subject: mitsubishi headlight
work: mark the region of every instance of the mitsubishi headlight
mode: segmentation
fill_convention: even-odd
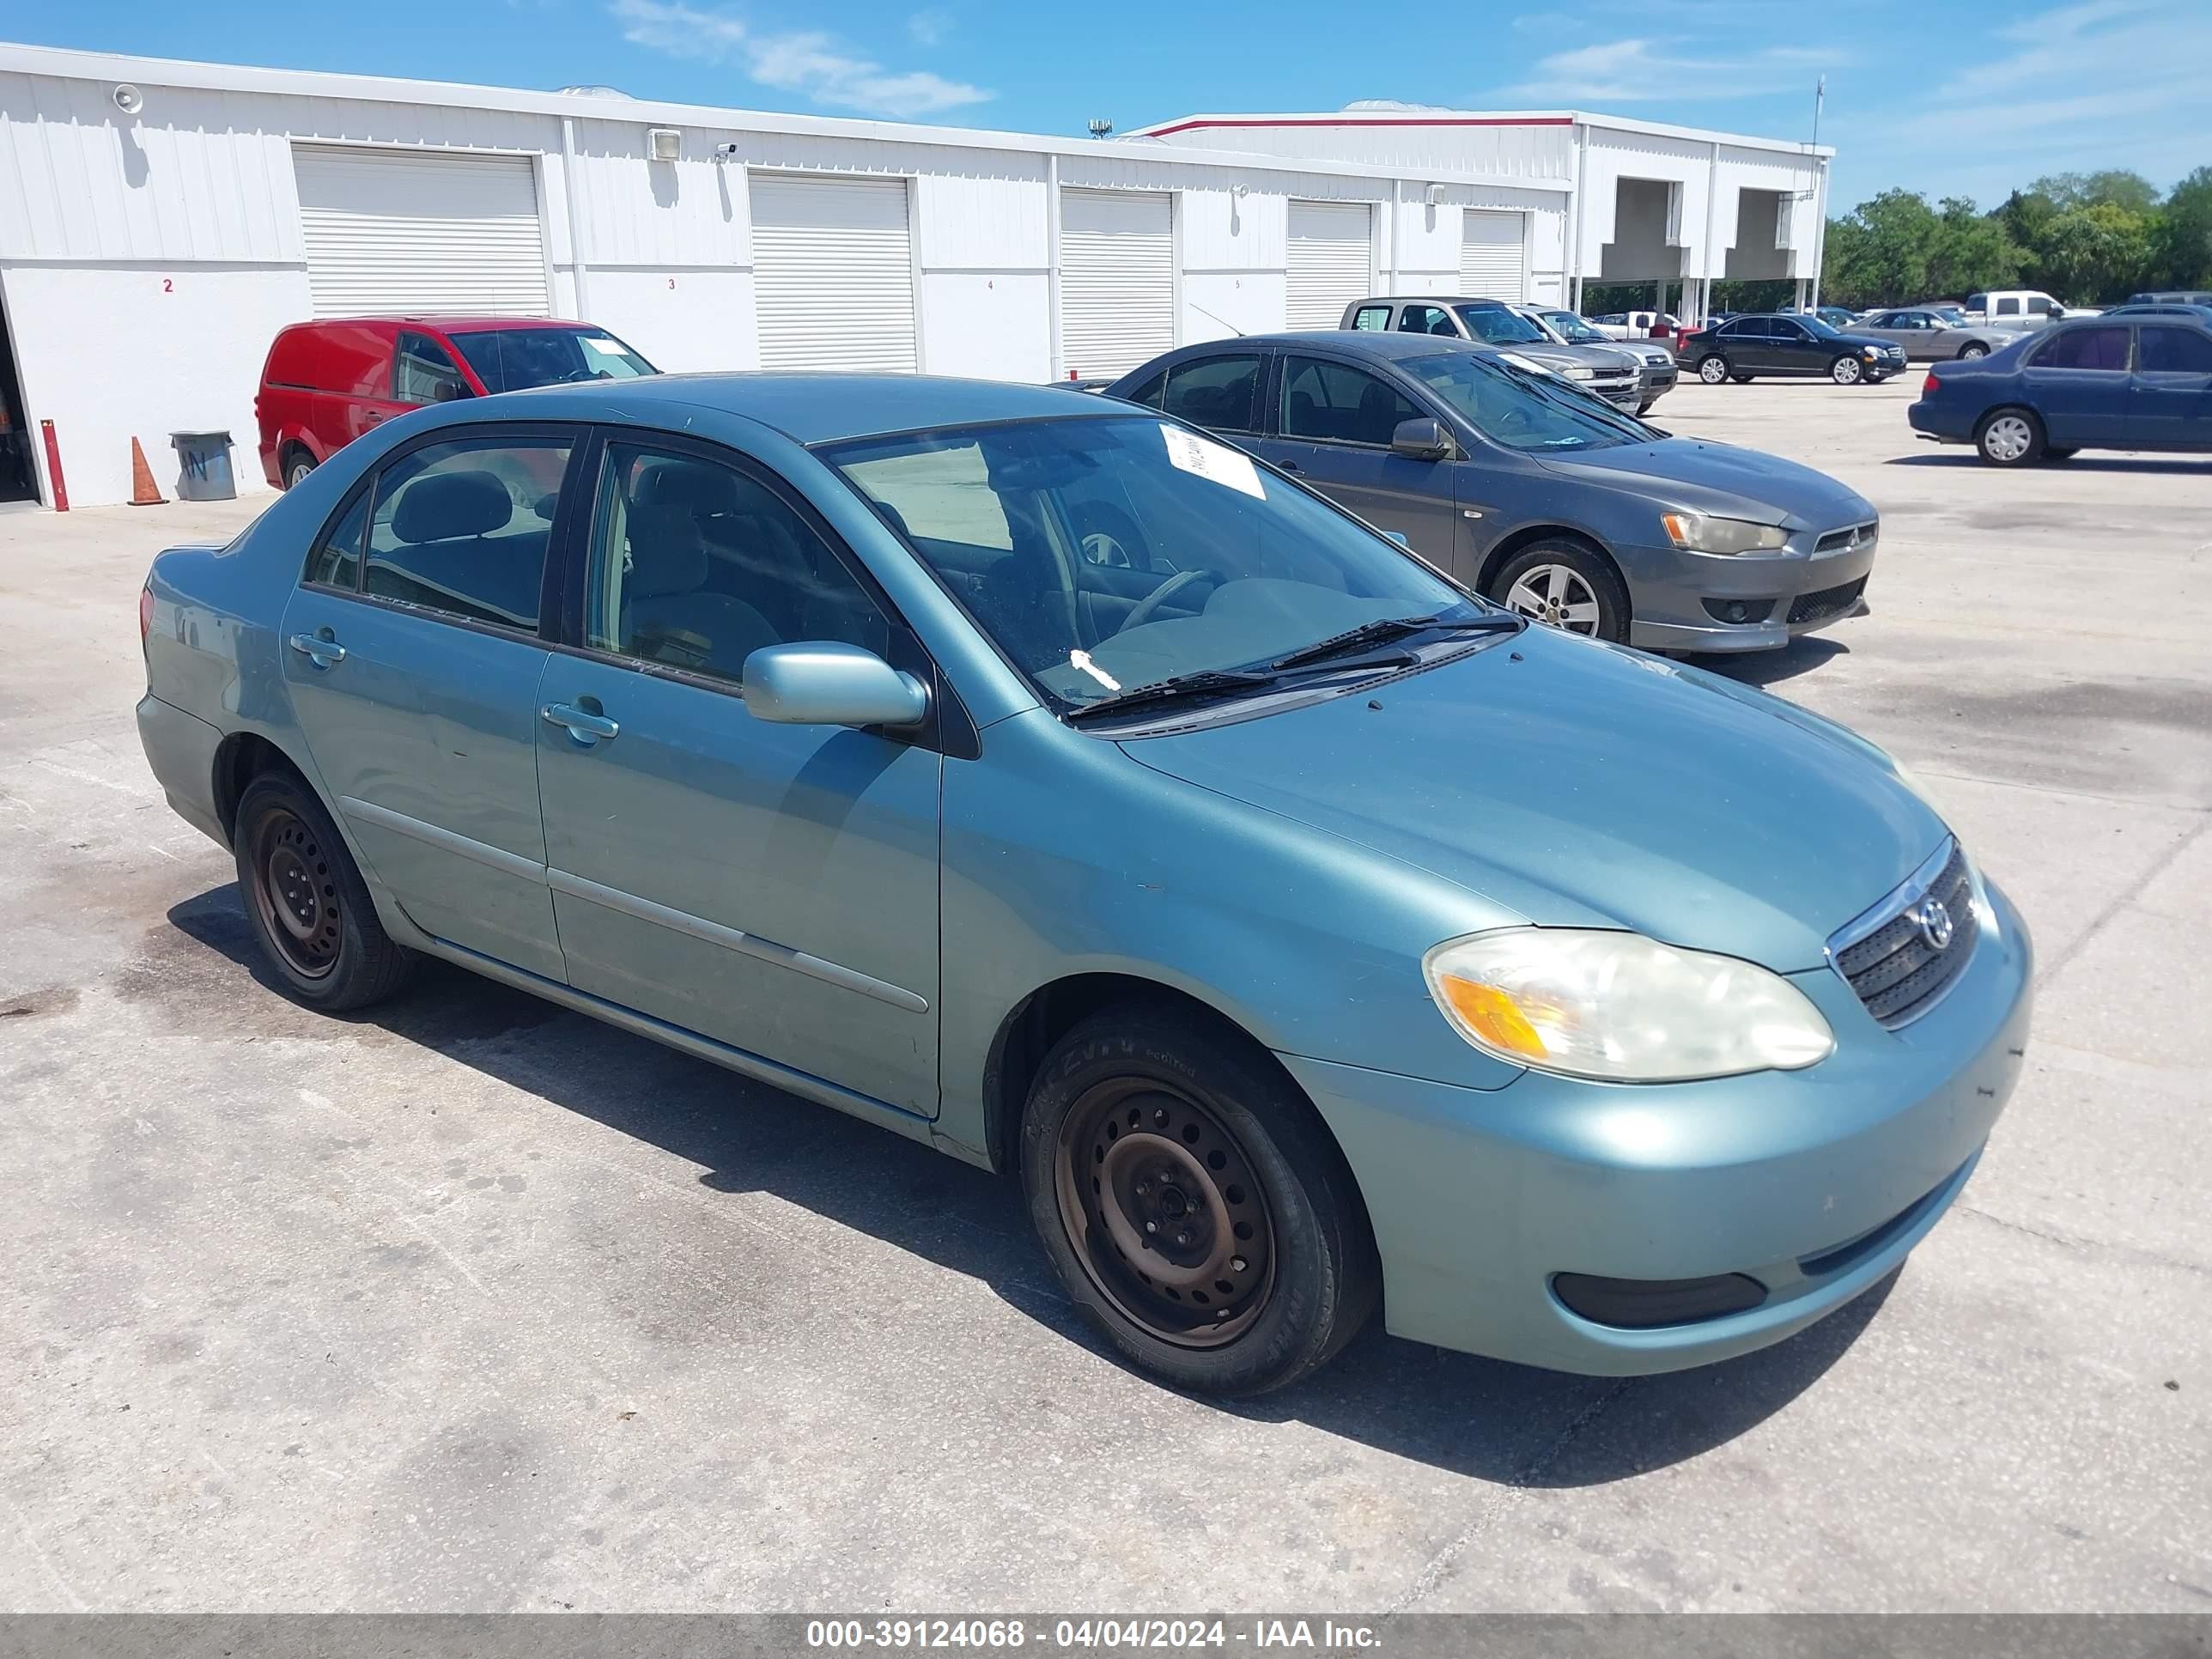
[[[1833,1052],[1833,1034],[1814,1003],[1784,977],[1743,960],[1670,946],[1626,932],[1517,927],[1480,933],[1438,945],[1424,958],[1424,972],[1436,1006],[1472,1046],[1510,1063],[1567,1076],[1619,1082],[1672,1082],[1810,1066]]]
[[[1694,512],[1670,512],[1662,515],[1662,525],[1673,544],[1686,550],[1727,555],[1778,550],[1786,546],[1789,532],[1778,526],[1738,520],[1714,517]]]

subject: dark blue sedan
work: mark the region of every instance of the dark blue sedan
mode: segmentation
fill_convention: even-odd
[[[1927,375],[1921,398],[1909,410],[1910,422],[1919,435],[1939,442],[1973,443],[1986,463],[2007,467],[2070,457],[2082,448],[2212,453],[2212,320],[2186,314],[2107,314],[2038,331],[1982,360],[1945,365]]]

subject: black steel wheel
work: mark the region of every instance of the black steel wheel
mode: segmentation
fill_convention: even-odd
[[[343,941],[343,919],[329,848],[324,846],[317,833],[286,806],[270,802],[249,827],[250,895],[267,936],[291,972],[304,979],[320,980],[336,969]]]
[[[1083,1264],[1098,1289],[1126,1318],[1160,1342],[1204,1348],[1235,1340],[1255,1322],[1273,1289],[1274,1231],[1261,1187],[1236,1139],[1203,1104],[1153,1079],[1123,1077],[1103,1080],[1088,1091],[1062,1119],[1054,1164],[1060,1222],[1071,1240],[1083,1240]]]
[[[1380,1277],[1364,1209],[1341,1153],[1310,1103],[1263,1048],[1192,1010],[1141,1003],[1104,1009],[1079,1023],[1050,1051],[1032,1085],[1023,1121],[1022,1174],[1033,1224],[1066,1291],[1130,1360],[1170,1385],[1216,1395],[1254,1395],[1294,1381],[1327,1361],[1362,1327],[1380,1297]]]
[[[333,1012],[367,1006],[392,994],[408,976],[416,957],[386,933],[364,883],[331,817],[310,790],[288,772],[269,770],[252,779],[243,793],[232,822],[232,841],[246,916],[278,984],[294,999],[311,1007]]]

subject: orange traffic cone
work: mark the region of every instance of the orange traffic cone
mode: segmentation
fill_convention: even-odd
[[[133,491],[130,505],[166,504],[166,499],[160,493],[139,441],[134,436],[131,441]]]

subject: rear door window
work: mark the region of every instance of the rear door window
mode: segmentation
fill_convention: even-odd
[[[1164,412],[1200,426],[1220,430],[1255,431],[1255,413],[1263,359],[1257,353],[1237,353],[1178,364],[1170,368],[1162,407]]]
[[[378,476],[368,532],[364,589],[370,596],[486,625],[535,634],[548,545],[574,440],[567,434],[463,439],[425,445],[388,464]]]
[[[2042,368],[2057,368],[2121,373],[2128,368],[2130,330],[2124,326],[2073,328],[2052,337],[2038,354],[2033,366]]]
[[[1353,329],[1360,331],[1383,331],[1389,329],[1391,307],[1385,306],[1361,306],[1355,313],[1352,324]]]

